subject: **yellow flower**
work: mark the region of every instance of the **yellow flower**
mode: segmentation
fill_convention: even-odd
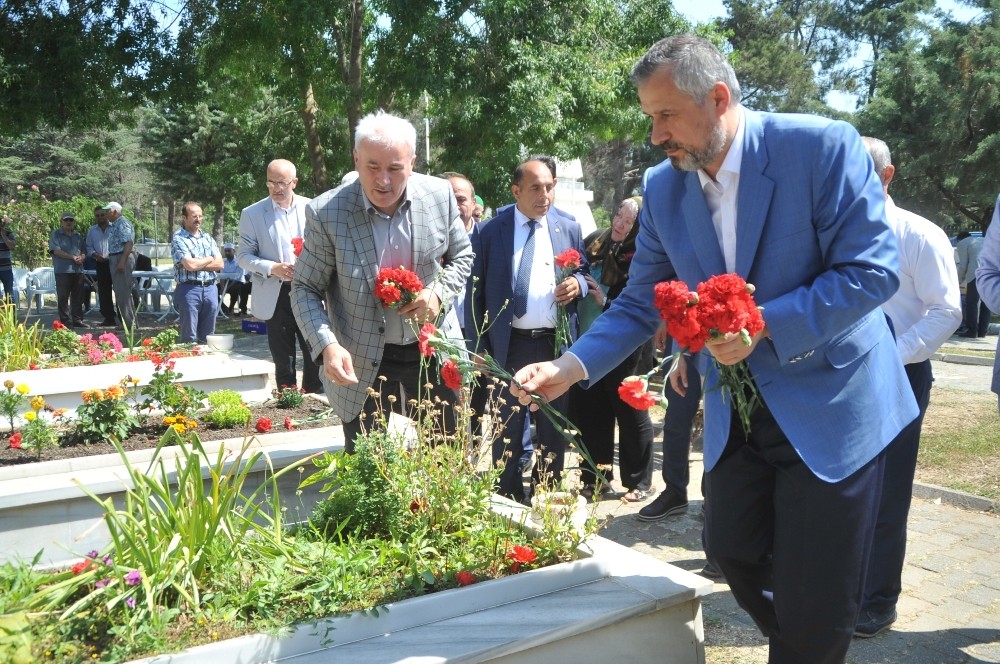
[[[185,425],[182,423],[176,423],[172,425],[172,427],[177,433],[181,434],[185,433],[186,429]]]
[[[115,400],[119,399],[124,396],[124,392],[123,388],[117,385],[107,387],[106,393],[105,391],[106,397],[110,400]]]
[[[45,406],[45,399],[41,396],[34,396],[30,401],[30,407],[36,411],[42,410]]]
[[[173,416],[168,416],[164,417],[163,422],[165,425],[170,426],[177,422],[177,418]]]
[[[14,382],[13,381],[8,379],[4,383],[4,387],[9,390],[13,390],[15,386]]]
[[[16,388],[18,392],[22,395],[26,395],[29,393],[30,389],[27,385],[23,384],[19,384]]]
[[[29,411],[24,414],[24,419],[29,422],[33,421],[36,419],[37,415],[35,411]]]

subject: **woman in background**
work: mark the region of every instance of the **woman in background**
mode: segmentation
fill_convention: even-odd
[[[609,493],[613,472],[615,424],[619,429],[619,463],[622,484],[627,491],[621,498],[632,503],[642,501],[651,495],[653,427],[648,412],[634,409],[619,398],[618,388],[624,377],[649,372],[655,359],[651,340],[634,352],[617,367],[586,390],[574,385],[571,392],[570,418],[580,431],[583,443],[596,466],[596,470],[584,460],[581,475],[584,487],[581,493],[590,500],[595,493]],[[578,306],[580,334],[584,333],[625,286],[639,228],[636,222],[643,199],[637,196],[622,201],[609,229],[599,229],[583,240],[591,272],[587,276],[589,295]]]

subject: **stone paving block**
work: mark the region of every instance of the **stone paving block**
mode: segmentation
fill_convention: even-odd
[[[920,598],[935,606],[940,605],[953,595],[954,591],[952,587],[943,584],[938,580],[931,580],[920,585],[916,592],[917,592]]]
[[[986,585],[982,582],[980,576],[970,580],[966,585],[956,596],[963,601],[986,608],[1000,608],[1000,597],[998,597],[997,588]]]
[[[981,605],[973,604],[954,597],[950,597],[932,608],[926,613],[940,617],[944,621],[958,625],[963,625],[975,620],[985,611]]]
[[[990,555],[983,556],[973,561],[968,564],[968,571],[972,574],[976,574],[988,577],[995,578],[1000,577],[1000,552],[995,551]]]
[[[960,662],[973,661],[968,652],[973,646],[978,645],[977,641],[971,639],[965,634],[955,631],[942,632],[933,642],[927,644],[927,649],[935,651],[939,654],[937,662]]]
[[[966,564],[949,556],[945,551],[940,551],[935,555],[928,556],[920,561],[917,565],[924,569],[942,574],[947,574],[967,569]]]
[[[1000,663],[1000,641],[995,636],[993,642],[975,644],[969,647],[966,652],[977,662]]]

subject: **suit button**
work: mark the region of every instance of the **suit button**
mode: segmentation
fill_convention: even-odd
[[[374,367],[378,367],[379,362],[377,360],[373,360],[372,362],[372,366]]]
[[[379,327],[378,330],[379,333],[383,333],[385,332],[385,328],[383,327]]]

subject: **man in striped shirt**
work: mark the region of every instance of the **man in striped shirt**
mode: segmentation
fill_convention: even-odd
[[[201,206],[195,202],[186,202],[182,212],[182,228],[175,233],[172,240],[172,254],[175,266],[177,286],[174,292],[174,305],[180,316],[180,341],[206,343],[206,336],[214,333],[219,304],[216,284],[217,274],[223,268],[223,260],[217,244],[212,236],[201,231],[203,214]]]

